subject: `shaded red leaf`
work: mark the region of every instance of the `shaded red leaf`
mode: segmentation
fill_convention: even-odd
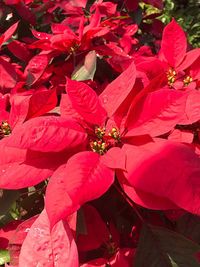
[[[40,116],[51,110],[56,107],[57,101],[57,96],[55,88],[54,90],[39,90],[37,91],[31,96],[29,104],[29,108],[28,113],[26,119],[34,118],[35,117]]]
[[[1,45],[5,42],[10,39],[16,30],[18,26],[18,23],[20,22],[16,22],[16,23],[12,25],[9,29],[8,28],[2,36],[1,34],[0,41],[0,47],[1,49]]]
[[[0,91],[4,93],[7,92],[8,89],[12,89],[16,84],[17,80],[17,74],[13,65],[10,63],[6,61],[2,58],[0,56]]]
[[[27,79],[27,85],[31,86],[32,85],[37,81],[38,81],[40,77],[41,77],[49,63],[50,59],[49,55],[47,54],[39,54],[35,56],[29,61],[29,62],[25,69],[24,74],[26,75]]]
[[[87,231],[87,234],[79,234],[77,237],[77,245],[79,250],[81,251],[85,251],[99,248],[102,244],[109,240],[109,233],[108,229],[106,225],[95,208],[93,206],[89,205],[84,205],[82,208],[85,223]]]
[[[29,61],[32,55],[32,54],[28,49],[27,45],[23,43],[18,41],[19,40],[15,40],[8,44],[8,48],[12,53],[12,54],[21,60],[27,62]]]

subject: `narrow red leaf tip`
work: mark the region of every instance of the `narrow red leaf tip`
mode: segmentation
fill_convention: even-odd
[[[102,104],[106,110],[109,118],[110,117],[116,112],[116,111],[131,91],[135,83],[136,75],[136,70],[134,62],[132,62],[128,68],[123,72],[113,81],[107,86],[101,94],[100,97]]]
[[[69,79],[67,81],[66,88],[69,98],[73,107],[84,119],[86,121],[90,123],[98,125],[102,125],[106,119],[107,115],[105,110],[101,104],[97,95],[94,91],[94,90],[84,83],[83,82],[73,81]]]
[[[175,20],[174,18],[164,29],[163,34],[161,45],[161,51],[166,59],[170,66],[175,68],[176,67],[182,62],[186,53],[187,45],[187,40],[185,34],[183,30]]]
[[[17,22],[11,26],[8,30],[6,30],[4,34],[0,36],[0,49],[2,45],[2,44],[11,38],[14,33],[16,30],[18,26],[19,22]]]

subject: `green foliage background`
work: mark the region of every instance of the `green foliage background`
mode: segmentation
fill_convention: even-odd
[[[193,47],[200,47],[200,0],[165,0],[164,3],[165,6],[163,11],[163,15],[161,16],[161,20],[166,24],[170,22],[173,16],[188,34],[188,39],[190,43]]]

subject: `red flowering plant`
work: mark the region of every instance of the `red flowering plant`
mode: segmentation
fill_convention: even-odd
[[[199,234],[200,196],[200,146],[199,142],[200,100],[199,88],[200,80],[200,48],[192,49],[187,42],[186,34],[174,19],[165,27],[159,20],[163,5],[163,1],[81,1],[69,0],[46,1],[4,0],[0,5],[0,53],[0,198],[0,265],[20,267],[89,266],[137,267],[144,266],[200,266],[199,260],[200,244]],[[155,12],[149,16],[146,7],[150,5]]]

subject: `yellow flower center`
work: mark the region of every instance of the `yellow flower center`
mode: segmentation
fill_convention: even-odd
[[[120,135],[119,130],[115,127],[112,128],[106,136],[106,131],[105,127],[101,127],[97,126],[94,131],[95,135],[95,138],[92,138],[94,139],[90,141],[90,147],[92,151],[97,153],[101,155],[105,154],[109,148],[114,146],[118,143],[120,142]]]
[[[172,86],[175,81],[177,74],[175,70],[171,68],[167,71],[167,75],[168,85],[171,86]]]
[[[6,121],[2,121],[1,125],[0,126],[0,132],[2,136],[3,134],[3,138],[5,136],[9,136],[11,133],[11,128],[8,122]]]
[[[110,136],[117,141],[120,141],[120,135],[119,130],[115,127],[113,127],[109,133],[109,137]]]
[[[184,85],[187,86],[193,81],[192,77],[190,76],[186,76],[183,81]]]

